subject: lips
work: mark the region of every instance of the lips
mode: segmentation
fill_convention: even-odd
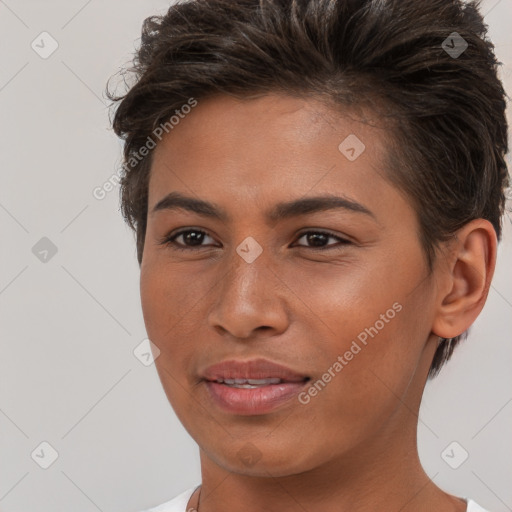
[[[223,411],[232,415],[257,415],[268,414],[285,406],[292,406],[297,403],[294,399],[305,387],[310,377],[286,367],[262,358],[244,361],[228,360],[209,367],[203,372],[202,376],[210,403],[214,404]]]
[[[203,373],[202,376],[204,380],[211,381],[223,382],[230,385],[259,385],[285,383],[295,383],[304,381],[309,379],[308,376],[297,372],[291,369],[268,360],[262,358],[244,361],[228,360],[208,367]]]

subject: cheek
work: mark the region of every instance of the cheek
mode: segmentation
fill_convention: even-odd
[[[199,328],[194,314],[209,293],[214,293],[214,282],[210,282],[205,275],[198,278],[196,274],[179,266],[172,266],[149,257],[141,268],[140,285],[141,304],[148,335],[154,334],[154,342],[163,342],[180,337]]]
[[[420,350],[409,341],[415,330],[414,325],[409,324],[405,316],[407,312],[403,309],[380,329],[381,325],[373,320],[363,328],[359,325],[351,325],[345,320],[346,331],[340,331],[337,339],[332,339],[328,347],[324,345],[323,365],[317,367],[321,372],[322,366],[324,372],[317,375],[310,388],[316,393],[304,407],[301,417],[302,422],[301,430],[314,432],[316,439],[326,439],[338,436],[341,450],[356,445],[371,437],[397,413],[401,408],[420,356]]]
[[[311,328],[316,328],[331,339],[338,337],[343,340],[355,338],[376,323],[379,331],[391,324],[396,322],[395,318],[398,314],[399,305],[393,307],[407,292],[410,281],[418,278],[413,275],[397,274],[392,264],[386,262],[384,258],[374,258],[374,261],[353,258],[351,262],[348,257],[343,261],[325,264],[312,262],[302,263],[296,267],[282,268],[280,275],[287,286],[293,291],[292,298],[297,297],[290,306],[298,324],[307,324]],[[336,350],[344,347],[334,346]]]
[[[430,331],[429,318],[429,291],[424,279],[424,267],[421,252],[410,252],[407,265],[392,258],[379,258],[362,266],[335,267],[331,265],[325,265],[325,270],[311,270],[310,276],[304,268],[302,279],[295,279],[293,290],[308,307],[308,315],[302,315],[302,320],[322,341],[309,347],[309,358],[318,372],[326,372],[315,376],[321,380],[329,382],[324,388],[320,382],[317,388],[325,401],[327,415],[335,414],[341,423],[357,429],[387,415],[401,402],[395,397],[404,395],[422,355],[424,344]]]
[[[168,398],[174,406],[174,401],[179,399],[179,388],[176,384],[176,379],[180,381],[183,379],[184,361],[189,357],[187,353],[190,349],[190,345],[184,342],[183,330],[186,325],[187,313],[191,308],[189,295],[182,283],[177,283],[174,275],[160,266],[147,261],[145,265],[141,267],[140,288],[141,304],[146,331],[149,338],[160,350],[160,355],[154,362]]]
[[[190,391],[188,387],[188,371],[194,360],[194,345],[190,343],[191,331],[197,331],[197,321],[193,321],[194,307],[198,301],[200,292],[192,279],[188,280],[183,274],[148,258],[141,267],[140,286],[141,303],[146,331],[149,338],[160,349],[160,355],[154,362],[164,391],[172,407],[182,423],[187,424],[187,417],[191,414],[198,415],[197,411],[190,411],[194,404],[190,399]]]

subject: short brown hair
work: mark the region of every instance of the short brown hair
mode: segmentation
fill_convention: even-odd
[[[394,120],[393,143],[389,150],[389,179],[406,194],[417,213],[421,230],[419,234],[430,271],[440,242],[446,240],[466,223],[477,218],[488,219],[493,225],[499,241],[508,175],[505,155],[508,151],[505,91],[497,75],[498,64],[480,10],[480,1],[431,0],[192,0],[173,3],[165,15],[148,17],[143,23],[141,44],[128,71],[134,73],[137,82],[123,95],[117,96],[107,90],[108,99],[119,103],[112,122],[115,133],[125,140],[120,192],[122,215],[137,235],[137,258],[141,264],[147,223],[148,189],[152,153],[136,162],[133,157],[147,141],[151,133],[192,97],[199,99],[221,94],[244,98],[278,91],[292,95],[324,97],[333,105],[358,107],[371,101],[385,107],[381,114]],[[433,359],[428,377],[434,377],[450,357],[461,336],[442,340]],[[457,46],[463,53],[450,51]]]

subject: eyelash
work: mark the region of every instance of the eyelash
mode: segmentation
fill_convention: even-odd
[[[204,249],[203,245],[192,247],[183,246],[175,242],[175,239],[182,235],[190,232],[194,232],[209,236],[211,236],[203,230],[199,229],[184,229],[172,235],[166,235],[159,243],[170,247],[174,250],[182,251],[199,250]],[[305,231],[299,234],[297,240],[308,234],[318,234],[325,235],[331,238],[337,239],[341,246],[352,244],[349,240],[345,239],[326,231],[308,230],[310,231]],[[316,251],[327,251],[340,246],[334,243],[334,246],[317,247],[299,246]]]

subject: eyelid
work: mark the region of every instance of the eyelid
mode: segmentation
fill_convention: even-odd
[[[188,246],[181,244],[175,242],[176,238],[186,233],[191,231],[203,234],[212,238],[215,238],[205,230],[200,228],[189,227],[178,230],[165,235],[157,241],[161,245],[167,245],[172,246],[173,249],[182,250],[195,250],[199,249],[207,247],[203,245],[195,246]]]
[[[295,243],[304,236],[311,233],[325,235],[329,238],[333,238],[337,240],[338,244],[333,244],[317,247],[309,247],[305,245],[297,245],[300,247],[318,251],[326,251],[335,248],[353,243],[352,241],[345,237],[340,236],[321,228],[307,228],[298,233],[295,238]],[[166,235],[159,240],[159,244],[172,246],[173,249],[187,251],[199,250],[208,246],[207,245],[189,246],[179,244],[175,242],[176,238],[186,233],[191,231],[203,234],[212,238],[215,238],[205,230],[200,228],[188,227]]]
[[[346,237],[341,236],[333,233],[327,230],[319,228],[310,228],[304,230],[298,234],[296,240],[298,240],[304,236],[310,233],[321,234],[325,235],[330,238],[334,238],[338,240],[338,244],[332,244],[321,247],[310,247],[302,245],[299,245],[299,247],[304,247],[311,250],[325,251],[331,249],[335,249],[335,248],[353,243]]]

